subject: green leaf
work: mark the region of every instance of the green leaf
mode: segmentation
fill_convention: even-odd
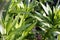
[[[19,13],[14,20],[10,18],[9,22],[7,23],[6,28],[7,34],[11,29],[11,28],[15,26],[16,23],[19,18]],[[11,20],[11,21],[10,22],[10,20]]]
[[[28,28],[31,24],[26,24],[27,25],[21,26],[20,28],[18,28],[10,32],[8,36],[6,36],[6,39],[8,40],[8,39],[10,40],[12,36],[15,37],[16,34],[21,35],[19,33],[22,33],[23,31],[25,31],[26,28]],[[13,35],[14,35],[14,36]],[[14,38],[13,38],[14,39]]]
[[[28,27],[28,28],[23,31],[22,36],[17,39],[18,40],[23,40],[25,36],[27,36],[30,31],[35,27],[36,23],[37,22],[34,23]]]

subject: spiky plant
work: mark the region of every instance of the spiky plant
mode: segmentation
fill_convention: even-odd
[[[0,29],[1,30],[3,30],[1,32],[2,36],[1,34],[1,40],[54,40],[54,33],[60,30],[59,28],[60,26],[60,7],[58,6],[52,8],[52,10],[48,4],[46,4],[46,7],[43,3],[36,1],[38,0],[10,0],[4,9],[3,14],[2,12],[2,16],[0,22],[1,26],[3,29]],[[36,9],[38,8],[36,7],[42,7],[40,8]],[[40,28],[35,28],[38,27]]]
[[[17,0],[19,1],[15,0],[10,0],[4,10],[5,10],[2,14],[2,16],[0,22],[2,26],[4,29],[5,30],[2,29],[4,32],[1,31],[2,37],[2,39],[0,39],[1,40],[26,40],[24,39],[32,29],[33,28],[34,28],[36,24],[36,20],[35,20],[31,17],[30,16],[29,14],[30,12],[34,7],[36,3],[36,1],[34,0],[30,2],[30,0]],[[32,21],[33,19],[34,21]],[[29,20],[30,20],[30,21],[29,22]]]
[[[60,28],[60,7],[58,6],[54,7],[53,5],[52,9],[53,7],[53,11],[47,3],[46,6],[40,2],[41,5],[43,9],[42,12],[40,9],[40,12],[34,11],[35,15],[30,15],[34,18],[37,19],[38,23],[37,21],[38,25],[36,26],[38,26],[44,31],[40,32],[42,31],[39,31],[41,35],[42,34],[43,37],[42,40],[55,40],[54,37],[54,33],[55,35],[56,31],[60,32],[59,30]]]

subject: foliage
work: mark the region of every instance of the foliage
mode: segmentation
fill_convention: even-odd
[[[47,2],[45,6],[44,3],[45,2],[48,0],[45,1],[43,0],[44,1],[40,0],[39,2],[36,0],[31,0],[33,1],[29,0],[10,0],[7,5],[6,5],[2,14],[2,16],[0,22],[4,30],[3,31],[5,32],[2,33],[1,31],[1,38],[2,36],[1,40],[5,40],[3,39],[8,40],[37,40],[37,38],[39,38],[35,36],[41,35],[39,37],[41,37],[41,40],[55,40],[54,36],[54,32],[55,34],[57,30],[59,33],[60,28],[59,30],[60,26],[60,7],[58,5],[53,7],[52,5],[51,8]],[[39,30],[34,29],[37,27],[39,27]]]
[[[36,15],[32,15],[32,17],[37,19],[39,22],[39,27],[44,31],[44,35],[43,36],[43,31],[42,33],[43,37],[45,35],[45,36],[44,40],[47,39],[45,40],[50,40],[48,39],[53,40],[54,40],[54,32],[56,31],[60,31],[58,30],[59,28],[60,23],[59,25],[60,19],[59,15],[60,17],[59,13],[60,15],[59,11],[60,13],[60,9],[57,5],[57,7],[53,7],[53,12],[52,10],[48,4],[45,5],[47,6],[43,5],[40,1],[40,3],[44,10],[43,13],[40,13],[36,11],[35,12]],[[56,19],[56,17],[57,17],[57,18]],[[57,21],[58,21],[58,22],[57,23]],[[37,26],[38,26],[38,25],[37,24]],[[44,29],[45,30],[43,30],[43,29]],[[47,35],[46,36],[46,34],[47,34]]]

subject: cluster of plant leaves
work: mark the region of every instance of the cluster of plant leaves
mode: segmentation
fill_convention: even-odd
[[[7,40],[35,40],[39,39],[40,36],[41,38],[41,40],[54,40],[54,33],[55,31],[59,31],[60,23],[60,9],[58,5],[53,7],[53,5],[51,9],[50,7],[46,2],[49,0],[10,0],[6,6],[2,15],[1,21],[1,25],[3,26],[5,30],[4,29],[5,33],[4,34],[0,33],[2,34],[4,39]],[[38,34],[40,35],[37,35]]]

